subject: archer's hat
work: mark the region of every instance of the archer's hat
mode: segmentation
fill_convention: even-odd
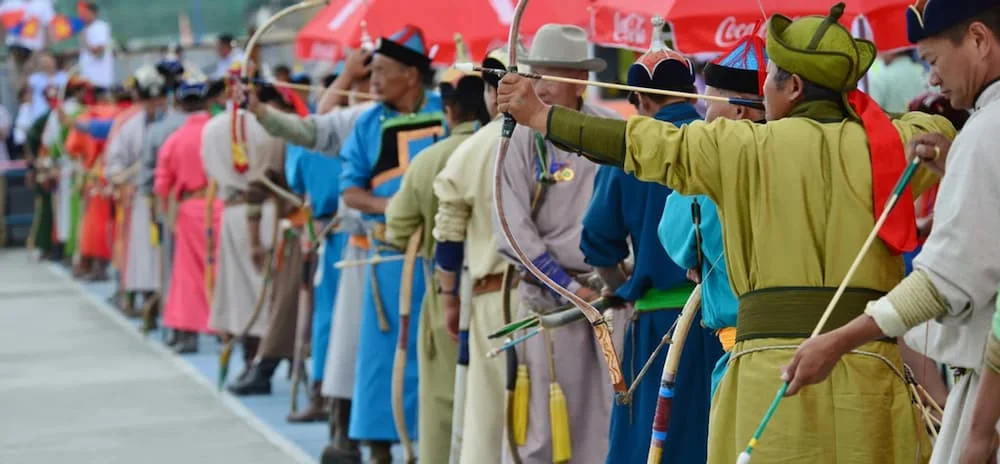
[[[539,28],[534,37],[531,47],[530,53],[521,60],[525,64],[532,66],[546,66],[556,68],[600,72],[606,68],[606,63],[602,58],[589,58],[590,45],[588,41],[586,31],[579,26],[558,24],[547,24]]]
[[[423,33],[421,29],[412,25],[407,25],[400,31],[387,38],[383,37],[378,40],[374,52],[393,59],[406,65],[416,67],[422,71],[430,70],[431,59],[428,55]]]
[[[459,33],[454,33],[455,50],[455,65],[471,62],[470,61],[468,49],[464,42],[463,36]],[[452,67],[445,70],[439,79],[443,83],[455,84],[458,80],[467,75],[477,75],[480,73],[469,72],[460,70],[455,67]]]
[[[877,55],[875,44],[869,41],[853,38],[850,33],[839,21],[844,12],[845,4],[841,2],[832,7],[828,16],[809,16],[794,20],[782,15],[771,16],[767,33],[766,49],[771,60],[782,69],[828,89],[843,92],[854,90],[862,76],[869,70]]]
[[[642,55],[629,67],[627,78],[628,85],[633,86],[666,90],[689,90],[696,80],[692,64],[688,59],[679,53],[666,47],[662,32],[664,22],[662,18],[658,16],[653,18],[653,34],[650,49]]]
[[[1000,6],[1000,0],[918,0],[915,4],[910,6],[907,12],[907,22],[908,40],[914,44],[920,41],[937,35],[957,25],[991,9]]]
[[[209,91],[211,87],[208,79],[202,72],[188,68],[178,81],[176,92],[177,98],[181,100],[201,100],[207,98]]]
[[[165,76],[158,71],[156,66],[152,65],[146,65],[139,68],[133,76],[134,87],[140,99],[146,100],[147,99],[156,98],[165,96],[167,83]]]
[[[735,46],[713,62],[706,65],[704,72],[706,85],[724,90],[741,93],[762,96],[764,82],[766,78],[767,62],[768,58],[764,40],[758,35],[756,27],[754,32],[740,40]]]

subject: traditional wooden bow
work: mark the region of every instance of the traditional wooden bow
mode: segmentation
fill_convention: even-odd
[[[536,267],[517,242],[505,217],[502,199],[502,180],[505,159],[507,154],[511,137],[517,124],[511,115],[505,113],[501,139],[497,156],[494,181],[494,193],[496,210],[503,235],[523,265],[541,282],[579,308],[591,324],[606,362],[610,379],[615,391],[617,401],[622,402],[627,401],[625,395],[627,391],[618,356],[606,321],[602,314],[589,303],[554,281]],[[528,0],[519,0],[513,14],[508,38],[509,72],[517,72],[517,64],[518,42],[520,25]]]

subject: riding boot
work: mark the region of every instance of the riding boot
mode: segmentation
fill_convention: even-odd
[[[74,264],[72,271],[72,276],[75,278],[84,278],[88,273],[91,267],[91,259],[82,257]]]
[[[322,451],[320,464],[361,464],[361,454],[358,442],[350,439],[347,434],[350,420],[351,399],[335,398],[331,402],[331,411],[329,415],[330,435],[330,442]]]
[[[244,364],[246,366],[252,365],[254,360],[256,359],[260,344],[261,338],[253,336],[248,336],[243,339],[242,346],[242,352]]]
[[[289,414],[287,421],[291,423],[296,423],[319,422],[328,420],[329,416],[329,412],[327,408],[327,402],[322,396],[321,389],[322,385],[322,381],[314,381],[311,386],[310,399],[308,407],[304,410],[294,414]]]
[[[172,348],[175,354],[190,354],[198,352],[198,333],[187,331],[178,331],[177,334],[178,339]]]
[[[384,441],[365,441],[364,443],[370,450],[369,464],[392,464],[393,460],[391,449],[392,445],[392,442]]]
[[[142,332],[147,333],[152,332],[158,328],[159,309],[160,297],[154,292],[145,292],[143,295],[143,309],[142,311],[143,319]]]
[[[238,396],[259,395],[271,395],[271,379],[276,369],[281,362],[281,358],[265,358],[252,365],[248,373],[244,376],[238,379],[227,388],[231,394]]]
[[[140,316],[140,314],[135,308],[136,292],[126,292],[122,294],[121,302],[120,306],[123,314],[129,318],[135,318]]]
[[[109,262],[101,259],[92,259],[90,269],[85,278],[86,280],[94,282],[101,282],[109,280],[107,269]]]

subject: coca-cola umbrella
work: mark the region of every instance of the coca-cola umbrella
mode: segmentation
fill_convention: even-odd
[[[753,32],[756,25],[776,12],[793,18],[811,15],[827,15],[832,4],[831,0],[713,0],[593,0],[591,8],[591,26],[592,40],[599,45],[644,50],[649,46],[652,16],[661,15],[672,28],[674,48],[686,54],[721,53],[733,46],[743,37]],[[841,19],[842,25],[875,42],[880,52],[907,47],[905,12],[913,0],[847,0],[845,12]]]
[[[433,53],[433,62],[450,66],[454,62],[455,50],[454,35],[460,32],[473,60],[480,61],[489,50],[506,44],[510,24],[517,0],[427,0],[402,2],[397,0],[334,0],[322,10],[296,35],[296,57],[303,60],[335,61],[343,57],[344,47],[357,48],[360,44],[364,28],[375,39],[393,34],[409,23],[422,28],[428,49]],[[583,27],[587,25],[589,0],[533,0],[523,16],[521,41],[530,46],[530,38],[538,28],[547,23],[573,24]]]

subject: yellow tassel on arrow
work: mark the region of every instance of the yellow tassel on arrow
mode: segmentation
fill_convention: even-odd
[[[561,388],[556,382],[550,383],[550,413],[552,436],[552,457],[554,463],[558,463],[569,462],[572,456],[572,452],[569,425],[568,410],[565,396]]]
[[[527,433],[529,403],[530,397],[530,384],[527,367],[524,363],[518,366],[513,397],[512,412],[512,423],[515,445],[522,446],[526,443]]]

